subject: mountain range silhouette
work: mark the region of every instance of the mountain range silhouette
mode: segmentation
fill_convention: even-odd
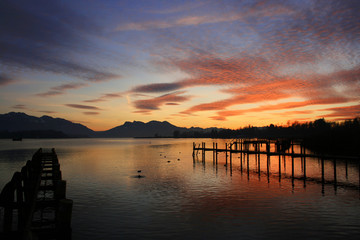
[[[5,114],[0,114],[0,137],[7,137],[11,138],[15,134],[27,137],[47,136],[48,137],[172,137],[177,134],[192,131],[206,133],[218,128],[188,128],[178,127],[166,121],[152,121],[145,123],[140,121],[126,122],[122,125],[120,125],[105,131],[95,131],[79,123],[74,123],[68,120],[60,118],[55,118],[48,116],[37,117],[28,115],[22,112],[12,112]]]

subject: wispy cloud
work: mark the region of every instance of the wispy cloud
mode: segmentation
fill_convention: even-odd
[[[333,118],[335,117],[341,120],[348,119],[356,117],[360,117],[360,104],[356,105],[355,105],[343,107],[338,107],[325,109],[325,110],[333,112],[331,113],[327,114],[325,115],[320,116],[326,118],[330,117]]]
[[[12,78],[7,75],[0,73],[0,86],[8,85],[9,84],[14,81]]]
[[[137,110],[136,113],[148,113],[155,110],[159,110],[162,105],[167,104],[174,105],[174,104],[183,102],[187,101],[191,99],[191,96],[183,95],[182,94],[186,92],[182,91],[179,91],[181,92],[176,92],[167,94],[152,98],[140,100],[137,100],[133,102],[134,105]]]
[[[177,90],[183,87],[181,83],[155,83],[153,84],[149,84],[137,86],[132,89],[131,92],[151,93],[160,92],[167,92]]]
[[[214,116],[211,118],[216,119],[226,120],[227,117],[245,115],[243,114],[254,113],[258,113],[267,111],[271,111],[291,109],[292,110],[298,108],[317,105],[323,105],[323,110],[327,108],[327,106],[334,104],[342,104],[350,102],[354,100],[355,99],[351,99],[343,97],[335,97],[331,98],[319,99],[310,100],[295,102],[288,102],[277,104],[262,105],[258,107],[239,110],[225,110],[217,112],[218,116]]]
[[[79,109],[86,115],[96,115],[101,109],[95,104],[124,97],[135,113],[151,115],[163,110],[162,116],[167,115],[186,118],[198,114],[214,120],[225,121],[237,116],[268,116],[285,118],[287,114],[295,117],[322,116],[339,119],[358,114],[356,108],[360,100],[360,14],[360,1],[329,0],[325,1],[288,1],[266,0],[242,1],[200,1],[188,3],[178,2],[143,2],[143,8],[132,1],[121,2],[122,9],[118,9],[109,2],[106,9],[95,8],[99,3],[91,1],[84,12],[82,2],[74,5],[64,2],[40,0],[37,5],[24,0],[14,1],[5,0],[0,2],[0,14],[4,20],[0,24],[4,36],[0,41],[0,85],[5,85],[13,82],[12,76],[17,76],[29,71],[30,79],[44,72],[60,75],[58,79],[70,79],[71,83],[55,85],[36,95],[43,97],[59,95],[96,83],[103,92],[97,95],[90,94],[79,104],[67,104],[66,106]],[[107,55],[118,55],[137,67],[124,69],[124,73],[134,82],[125,82],[117,73],[122,65],[119,61],[103,61]],[[120,78],[113,86],[103,81]],[[104,13],[108,14],[106,18],[98,19]],[[190,102],[195,94],[196,102]],[[92,92],[93,88],[81,90]]]
[[[93,103],[107,101],[107,100],[115,98],[119,98],[123,97],[123,93],[106,93],[99,97],[94,99],[85,100],[82,102]]]
[[[37,112],[48,114],[51,114],[58,113],[54,111],[42,110]]]
[[[63,4],[57,1],[50,2],[41,0],[35,4],[24,0],[16,1],[11,1],[5,0],[0,2],[0,14],[2,17],[0,24],[4,38],[0,41],[0,52],[1,50],[0,63],[4,66],[10,66],[13,70],[17,67],[50,72],[68,75],[86,80],[95,82],[108,80],[119,76],[108,71],[105,67],[101,67],[96,64],[83,61],[78,61],[73,59],[74,54],[89,52],[95,47],[85,36],[98,34],[99,30],[97,26],[92,20],[74,12]]]
[[[46,92],[35,94],[38,96],[43,97],[47,97],[59,95],[65,94],[67,90],[78,89],[89,85],[85,83],[66,83],[68,84],[64,84],[54,87],[50,88],[50,90]]]
[[[171,2],[162,2],[160,7],[160,9],[158,5],[156,8],[147,8],[142,10],[143,12],[157,14],[171,14],[181,12],[187,12],[193,9],[206,5],[206,2],[202,1],[192,1],[190,2],[181,2],[181,4],[173,5],[175,3]],[[168,3],[171,6],[167,6]]]
[[[81,109],[90,110],[103,110],[95,106],[84,105],[76,104],[65,104],[65,106],[73,108]]]
[[[18,105],[14,105],[12,108],[16,109],[20,109],[23,110],[28,109],[26,105],[22,104],[16,104]]]
[[[88,115],[97,115],[101,113],[97,112],[83,112],[83,114]]]
[[[138,31],[160,29],[164,29],[168,28],[190,26],[195,26],[205,24],[219,23],[236,21],[243,20],[250,17],[271,17],[284,14],[290,14],[293,12],[291,10],[279,5],[275,8],[270,9],[262,7],[258,8],[246,8],[245,11],[240,12],[234,11],[228,12],[225,14],[214,13],[206,14],[189,15],[171,19],[164,20],[148,21],[143,21],[123,23],[119,24],[114,31],[122,31],[133,30]]]

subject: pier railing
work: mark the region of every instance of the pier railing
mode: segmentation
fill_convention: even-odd
[[[0,195],[0,207],[3,209],[1,219],[3,220],[0,235],[1,239],[71,239],[71,226],[70,228],[72,205],[72,200],[66,199],[66,181],[62,180],[59,162],[54,149],[46,153],[39,149],[20,171],[22,172],[15,172],[10,182],[5,185]]]

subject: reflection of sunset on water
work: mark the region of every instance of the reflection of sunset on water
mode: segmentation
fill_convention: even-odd
[[[266,155],[260,155],[260,172],[254,155],[249,155],[249,171],[247,171],[247,157],[243,158],[243,164],[241,169],[239,154],[232,154],[232,162],[225,166],[226,157],[224,152],[218,153],[218,163],[214,162],[212,152],[206,152],[204,162],[200,153],[192,157],[193,143],[196,139],[145,138],[143,139],[46,139],[48,140],[27,139],[20,144],[12,141],[1,140],[0,155],[0,187],[8,181],[12,173],[20,168],[32,154],[39,144],[46,148],[55,147],[61,165],[62,177],[67,180],[66,196],[74,201],[72,217],[73,239],[117,239],[121,237],[129,239],[152,238],[156,239],[167,238],[183,239],[203,238],[212,239],[235,238],[252,239],[267,236],[273,238],[289,237],[295,235],[300,239],[306,239],[310,237],[342,239],[346,236],[356,236],[359,232],[359,168],[356,162],[348,161],[348,177],[345,176],[345,166],[343,161],[337,161],[337,186],[334,185],[332,160],[324,160],[325,182],[321,182],[321,162],[313,158],[306,158],[306,182],[302,178],[301,158],[294,159],[294,180],[292,176],[292,159],[286,155],[284,162],[281,156],[281,177],[278,170],[278,156],[271,156],[268,176]],[[229,140],[217,139],[218,147],[224,146]],[[215,139],[200,139],[211,147]],[[267,149],[263,144],[260,150]]]
[[[196,148],[197,144],[194,143],[194,163],[205,166],[212,163],[217,172],[220,166],[226,167],[226,171],[229,171],[231,175],[235,172],[240,171],[241,175],[247,175],[248,179],[252,177],[257,176],[259,180],[270,182],[275,181],[281,182],[283,178],[292,180],[292,186],[294,187],[295,181],[305,188],[308,182],[326,184],[333,184],[336,192],[337,186],[349,187],[356,189],[360,189],[360,179],[359,166],[356,157],[340,157],[321,155],[314,157],[318,154],[312,152],[308,149],[302,149],[301,144],[295,144],[283,153],[276,154],[275,144],[271,144],[267,147],[265,143],[260,143],[264,141],[269,143],[272,141],[264,140],[259,140],[259,144],[256,146],[252,143],[246,147],[245,140],[239,140],[236,146],[232,143],[231,154],[229,141],[219,145],[214,142],[203,142],[200,148]],[[208,149],[204,156],[201,148]],[[242,153],[236,153],[240,149],[245,151]],[[300,155],[295,154],[308,154],[308,157]],[[206,148],[206,144],[213,146]],[[228,148],[228,153],[223,150]],[[255,142],[258,140],[252,140],[249,142]],[[251,153],[245,153],[248,149]],[[224,144],[224,148],[219,146]],[[254,152],[259,151],[259,153]]]

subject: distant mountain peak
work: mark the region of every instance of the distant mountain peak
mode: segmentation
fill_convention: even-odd
[[[52,130],[60,132],[72,137],[88,137],[93,135],[94,131],[81,124],[72,122],[64,119],[58,118],[54,118],[50,116],[45,115],[41,117],[30,116],[25,113],[21,112],[11,112],[6,114],[0,114],[0,131],[18,132],[21,131],[45,131]]]
[[[22,112],[10,112],[6,114],[0,114],[0,132],[10,132],[12,133],[28,131],[49,131],[55,131],[71,137],[168,137],[179,136],[179,132],[185,132],[195,130],[199,132],[209,131],[208,129],[196,128],[184,128],[176,126],[167,121],[162,121],[152,120],[146,123],[139,121],[126,121],[124,124],[105,131],[96,132],[79,123],[75,123],[65,119],[52,117],[44,114],[42,117],[37,117],[28,115]]]

